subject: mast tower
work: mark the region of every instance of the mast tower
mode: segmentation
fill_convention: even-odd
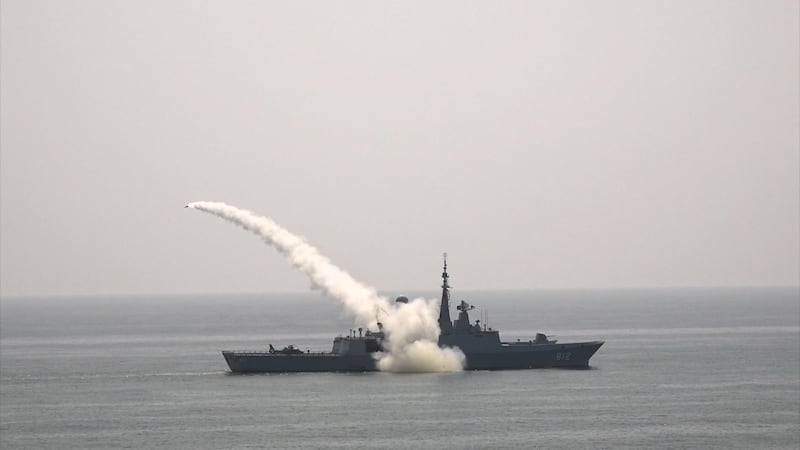
[[[440,329],[442,334],[452,334],[453,326],[450,316],[449,309],[449,289],[450,287],[448,281],[449,276],[447,272],[447,253],[443,253],[444,263],[442,277],[443,281],[442,288],[442,295],[441,299],[439,320],[438,320]]]

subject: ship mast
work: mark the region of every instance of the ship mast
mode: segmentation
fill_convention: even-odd
[[[447,272],[447,261],[446,263],[447,253],[443,253],[444,261],[444,269],[442,275],[443,282],[442,287],[442,295],[441,299],[439,320],[438,320],[440,329],[442,334],[452,334],[453,327],[449,311],[449,287],[448,280],[449,276]]]

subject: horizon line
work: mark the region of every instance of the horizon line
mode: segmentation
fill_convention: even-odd
[[[276,290],[274,291],[225,291],[203,292],[178,292],[156,293],[152,292],[132,293],[69,293],[47,294],[0,294],[0,299],[36,299],[59,298],[87,298],[110,297],[116,298],[129,297],[169,297],[250,295],[281,295],[318,294],[322,297],[326,297],[322,292],[311,290]],[[734,290],[757,289],[785,289],[800,290],[800,285],[787,285],[731,285],[727,286],[715,285],[686,285],[664,286],[631,286],[609,287],[548,287],[526,288],[492,288],[458,289],[462,292],[525,292],[558,291],[624,291],[647,290]],[[380,296],[389,293],[400,294],[405,293],[438,292],[438,290],[424,289],[382,289],[377,291]]]

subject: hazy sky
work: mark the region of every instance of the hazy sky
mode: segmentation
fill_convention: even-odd
[[[569,1],[438,2],[134,1],[59,1],[3,0],[0,12],[0,295],[306,291],[310,283],[257,238],[218,219],[182,206],[194,200],[222,201],[266,215],[307,239],[355,277],[382,290],[438,289],[441,252],[448,251],[455,289],[800,285],[800,3],[796,1]]]

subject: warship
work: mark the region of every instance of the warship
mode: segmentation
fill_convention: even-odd
[[[601,341],[562,343],[550,339],[544,334],[538,332],[533,340],[512,342],[501,342],[498,331],[476,321],[473,325],[470,321],[469,311],[475,308],[462,300],[457,306],[458,318],[452,322],[450,316],[450,290],[446,254],[444,262],[442,291],[438,323],[441,331],[438,341],[440,347],[460,348],[466,358],[464,370],[495,370],[545,368],[571,368],[582,369],[589,368],[589,359],[605,343]],[[377,370],[377,360],[383,351],[384,335],[382,325],[378,321],[378,331],[359,329],[350,331],[347,336],[338,336],[334,338],[332,350],[328,352],[303,351],[292,345],[277,351],[270,343],[268,351],[221,351],[232,373],[297,372],[361,372]],[[398,297],[396,302],[409,302],[406,297]]]

